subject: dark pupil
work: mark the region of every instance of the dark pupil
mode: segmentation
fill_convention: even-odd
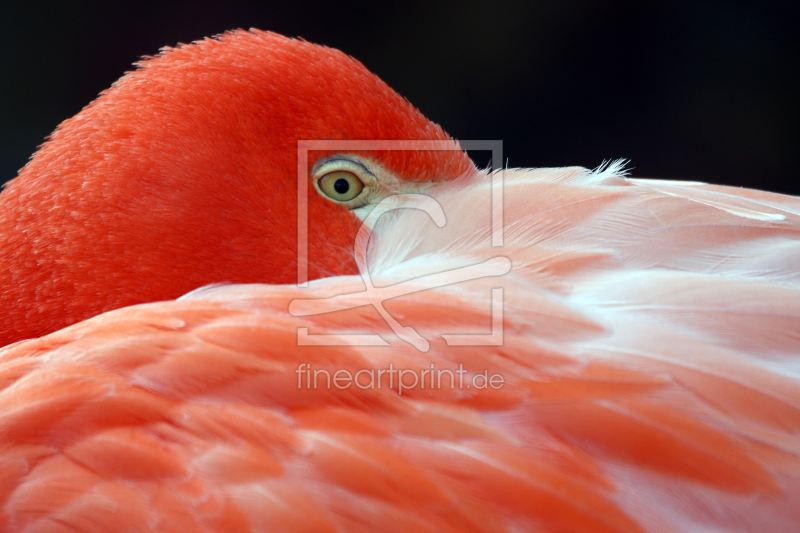
[[[334,184],[335,191],[339,194],[344,194],[349,191],[350,186],[347,180],[342,178],[338,178]]]

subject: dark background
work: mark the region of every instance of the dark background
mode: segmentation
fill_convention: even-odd
[[[790,5],[742,2],[596,2],[592,1],[466,2],[433,0],[396,3],[368,1],[319,3],[300,0],[263,1],[127,2],[116,5],[109,1],[45,2],[3,2],[0,6],[0,183],[13,177],[41,141],[61,121],[73,115],[122,74],[139,56],[155,54],[161,46],[187,42],[237,27],[258,27],[336,47],[356,57],[453,135],[463,139],[502,139],[509,166],[598,166],[604,159],[629,158],[635,176],[699,180],[799,194],[800,124],[800,28]]]

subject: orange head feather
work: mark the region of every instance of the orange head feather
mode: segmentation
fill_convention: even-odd
[[[46,333],[116,307],[176,297],[205,284],[220,282],[293,283],[297,277],[297,141],[301,139],[400,139],[449,140],[448,135],[354,59],[336,50],[255,30],[238,31],[169,50],[143,61],[77,115],[63,122],[0,196],[0,345]],[[309,277],[355,273],[352,249],[359,220],[343,206],[326,200],[309,187]],[[449,180],[472,167],[468,157],[461,151],[360,152],[404,180]],[[313,152],[308,166],[327,153]]]

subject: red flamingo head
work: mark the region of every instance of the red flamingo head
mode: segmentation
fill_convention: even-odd
[[[76,116],[62,123],[0,197],[0,345],[46,333],[113,308],[144,302],[174,298],[203,285],[219,282],[293,283],[297,278],[297,216],[298,140],[449,140],[448,135],[358,62],[339,51],[255,30],[237,31],[165,51],[140,63]],[[437,151],[360,151],[333,157],[331,152],[310,152],[308,163],[308,251],[310,279],[356,272],[352,246],[360,222],[350,209],[375,197],[377,187],[451,179],[473,167],[467,156],[459,150]],[[361,187],[365,189],[355,200],[337,196],[344,187],[350,194]],[[358,184],[364,176],[372,183]]]

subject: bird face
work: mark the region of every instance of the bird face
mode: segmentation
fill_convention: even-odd
[[[446,133],[355,60],[338,51],[260,31],[239,31],[172,49],[145,60],[74,117],[64,122],[0,196],[0,320],[9,326],[0,338],[0,344],[43,334],[116,307],[176,297],[209,283],[294,283],[297,278],[298,201],[307,201],[309,278],[356,273],[352,246],[362,217],[386,195],[421,190],[434,181],[453,179],[473,167],[462,151],[309,151],[307,172],[299,175],[310,182],[307,199],[298,198],[298,142],[321,140],[450,140]]]
[[[375,206],[387,198],[395,195],[415,193],[423,193],[432,185],[434,181],[413,181],[405,180],[381,165],[377,160],[351,153],[338,153],[331,156],[319,158],[312,167],[311,178],[315,190],[321,197],[346,208],[354,215],[363,221]]]

